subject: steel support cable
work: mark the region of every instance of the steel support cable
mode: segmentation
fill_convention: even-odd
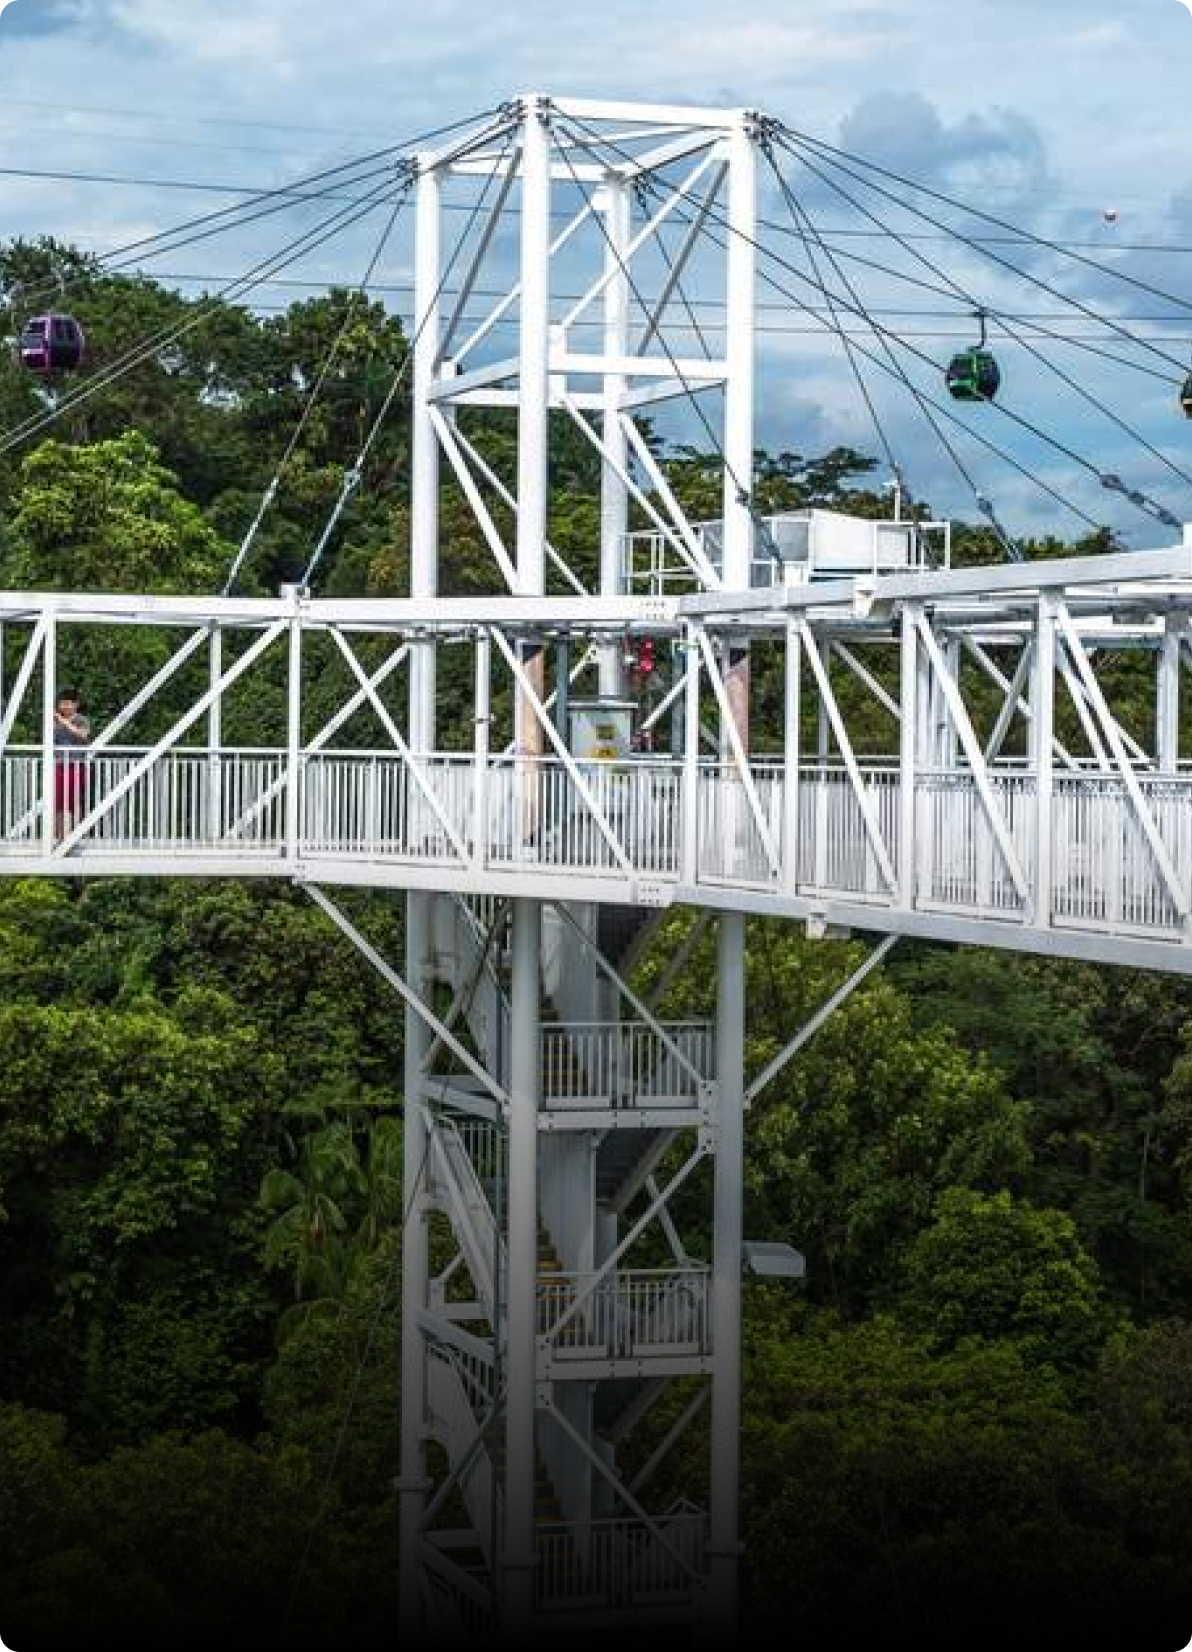
[[[955,448],[928,409],[928,401],[908,377],[881,334],[883,330],[875,328],[879,341],[890,360],[890,365],[886,370],[899,379],[910,392],[918,404],[921,412],[962,477],[971,491],[978,510],[989,522],[1000,543],[1012,560],[1022,560],[1022,553],[1012,538],[1002,526],[989,499],[983,494]],[[983,443],[1060,503],[1070,509],[1083,520],[1096,529],[1101,526],[1077,507],[1072,505],[1052,488],[986,438],[978,437]],[[780,258],[752,236],[743,237],[757,250],[764,255],[773,257],[808,285],[814,285],[805,274],[787,261]],[[750,512],[755,524],[760,526],[764,538],[769,547],[771,555],[777,560],[778,554],[768,527],[750,503]],[[717,216],[728,232],[739,235],[743,233],[718,214]],[[806,306],[795,300],[809,315],[823,327],[827,325]],[[819,289],[825,298],[830,298],[827,289],[821,284]],[[686,199],[690,199],[684,190],[671,190]],[[780,292],[786,291],[775,283],[771,283]],[[836,258],[833,257],[833,264],[840,274]],[[872,328],[872,319],[866,316]],[[949,414],[955,423],[961,423]],[[618,150],[629,158],[626,151]],[[714,446],[719,446],[713,437]],[[852,292],[851,283],[846,282]],[[866,356],[871,353],[862,351]],[[710,233],[705,228],[704,233]]]
[[[365,464],[409,369],[417,346],[439,299],[443,293],[474,225],[482,212],[489,193],[509,154],[515,124],[511,122],[504,128],[502,149],[496,164],[486,177],[484,185],[456,241],[433,295],[420,320],[415,316],[415,328],[408,347],[396,371],[382,404],[367,433],[353,465],[344,473],[339,494],[301,577],[300,586],[307,588],[352,497],[362,483]]]
[[[668,273],[668,279],[673,280],[674,287],[687,315],[689,325],[698,340],[705,359],[711,360],[712,352],[688,295],[664,239],[665,226],[660,226],[654,238]],[[636,192],[644,209],[649,193],[642,178],[636,181]],[[653,328],[657,332],[660,322],[656,321]]]
[[[834,330],[845,352],[854,377],[868,410],[891,471],[901,485],[904,473],[896,460],[886,432],[857,361],[852,339],[845,332],[837,307],[820,274],[819,264],[810,240],[805,240],[803,244],[808,255],[814,275],[823,292]],[[777,171],[769,146],[763,146],[763,152],[772,168]],[[797,211],[809,230],[813,227],[800,205]],[[840,276],[838,267],[836,273]]]
[[[1170,527],[1181,528],[1183,524],[1165,507],[1135,489],[1125,486],[1117,476],[1106,472],[1070,447],[1003,403],[993,400],[989,405],[1091,473],[1102,486],[1117,492],[1150,517]],[[1137,442],[1162,460],[1180,478],[1192,484],[1192,479],[1136,431],[1057,367],[1053,370]],[[798,205],[789,184],[771,157],[771,162],[779,186],[792,212]],[[959,296],[975,304],[976,300],[945,275]],[[1053,367],[1046,357],[1023,340],[1022,344],[1048,366]],[[990,508],[986,513],[997,531],[1001,533]],[[899,340],[904,348],[913,349],[904,338]],[[921,352],[914,350],[924,360],[930,359]],[[892,237],[897,240],[897,231],[889,230]],[[855,289],[848,283],[850,291],[856,299]],[[811,222],[799,207],[805,222]],[[839,276],[843,274],[833,262]],[[913,253],[918,258],[924,255]]]
[[[356,315],[359,301],[365,297],[368,283],[386,249],[397,221],[409,198],[413,185],[412,179],[407,177],[400,188],[389,216],[363,277],[351,293],[343,321],[325,357],[294,429],[263,495],[259,508],[238,550],[221,591],[221,596],[228,596],[275,499],[286,469],[295,452]]]
[[[1053,334],[1060,341],[1129,369],[1160,380],[1164,384],[1172,383],[1169,375],[1130,358],[1116,356],[1083,339]],[[920,286],[942,297],[950,298],[954,295],[945,287],[922,281],[906,272],[870,260],[858,259],[842,249],[837,249],[837,256],[853,262],[859,262],[913,285]],[[806,281],[805,273],[769,246],[747,235],[749,243],[799,279]],[[765,227],[774,228],[805,243],[807,234],[792,227],[776,224],[771,220],[759,220]],[[893,311],[885,312],[871,309],[865,312],[869,331],[878,332],[871,318],[878,313],[909,314],[914,312]],[[671,185],[670,191],[693,205],[700,204],[685,189]],[[731,227],[723,216],[712,211],[704,215],[715,217],[720,226],[727,230]],[[633,155],[610,142],[606,144],[631,162]],[[819,319],[808,306],[800,306],[815,320]],[[690,219],[680,217],[677,221],[689,223]],[[1098,321],[1104,319],[1091,312]]]
[[[822,152],[837,165],[850,161],[916,192],[926,195],[944,204],[1020,237],[1029,244],[1041,247],[1085,265],[1098,273],[1176,304],[1183,310],[1192,312],[1192,300],[1174,294],[1073,251],[1071,247],[1036,234],[920,182],[915,182],[862,156],[856,155],[801,132],[780,122],[782,134],[797,142],[804,143]],[[959,233],[950,226],[941,224],[903,202],[912,211],[952,237]],[[983,249],[983,243],[972,242],[974,246]]]
[[[996,316],[1006,333],[1017,344],[1036,358],[1051,372],[1091,406],[1112,423],[1143,448],[1183,482],[1192,486],[1192,476],[1183,469],[1152,443],[1140,431],[1136,430],[1101,400],[1100,396],[1096,396],[1055,362],[1042,350],[1038,349],[1016,329],[1010,325],[1009,319],[999,312],[991,311],[981,304],[965,287],[961,287],[946,271],[941,271],[922,253],[908,244],[898,231],[856,200],[845,188],[809,162],[804,155],[800,154],[793,158],[798,160],[831,188],[841,195],[858,211],[887,235],[892,237],[905,251],[922,263],[935,274],[940,274],[958,296],[976,309],[985,309],[992,316]],[[1146,501],[1147,514],[1156,515],[1161,520],[1169,520],[1169,526],[1176,521],[1169,511],[1164,514],[1164,506],[1154,506],[1151,501]],[[1109,482],[1104,481],[1103,473],[1098,469],[1095,473],[1104,486],[1114,486]],[[1046,327],[1039,331],[1051,337],[1059,337]],[[786,188],[786,180],[779,180],[779,187]],[[999,411],[1009,411],[1001,407]],[[1010,413],[1010,419],[1015,416]],[[993,406],[1000,406],[998,402]]]
[[[948,287],[924,280],[906,271],[840,248],[837,252],[839,256],[901,282],[943,298],[953,297]],[[1127,357],[1116,356],[1111,352],[1097,348],[1095,344],[1085,340],[1053,334],[1056,339],[1122,366],[1158,379],[1166,385],[1172,382],[1169,374]],[[759,227],[772,229],[783,235],[806,243],[806,233],[795,226],[780,224],[771,219],[759,218]],[[573,123],[581,129],[590,132],[594,142],[599,142],[632,163],[634,159],[631,153],[572,117]],[[679,186],[667,185],[671,192],[696,205],[695,197]],[[1128,334],[1130,338],[1145,346],[1148,341],[1135,334]],[[956,239],[954,235],[948,234],[940,238],[952,245]],[[643,184],[657,193],[657,186],[643,178]],[[1104,319],[1096,311],[1089,314],[1101,323]],[[675,218],[677,222],[690,223],[690,219]],[[1057,318],[1062,318],[1065,312],[1060,311]],[[913,312],[891,312],[908,314]]]
[[[857,343],[858,352],[890,377],[895,379],[911,393],[948,451],[954,452],[927,411],[929,407],[954,424],[975,442],[987,449],[1067,510],[1098,532],[1104,526],[987,436],[966,424],[950,408],[927,395],[911,382],[895,356],[887,362],[873,351]],[[759,271],[759,278],[768,286],[817,321],[821,331],[828,327],[802,300],[765,271]],[[981,502],[984,496],[976,494],[979,509],[986,514]],[[960,466],[961,472],[973,487],[964,467]]]
[[[1116,322],[1038,276],[1033,275],[1012,261],[996,253],[912,203],[904,200],[833,156],[829,163],[864,186],[892,201],[904,210],[950,235],[957,241],[1037,288],[1110,329],[1126,340],[1178,369],[1182,375],[1186,369],[1184,363],[1153,346]],[[796,144],[814,140],[802,140],[785,127],[779,141],[787,152],[801,159],[798,149],[791,147],[791,137]],[[1186,301],[1156,289],[1146,289],[1183,308],[1192,308]],[[907,187],[947,200],[928,188],[908,183]],[[1084,260],[1103,273],[1111,273],[1091,260]],[[961,209],[975,212],[979,209]]]
[[[1012,561],[1023,561],[1022,551],[1003,527],[990,500],[982,491],[952,443],[929,409],[925,398],[903,369],[887,339],[879,332],[877,336],[892,370],[915,399],[920,411],[970,490],[978,510],[988,521],[999,542]],[[814,228],[789,188],[778,167],[768,143],[763,143],[763,151],[774,173],[793,222],[797,213],[814,232]],[[820,244],[837,277],[843,283],[855,304],[861,303],[853,283],[841,269],[835,252]],[[818,265],[813,261],[818,286],[825,300],[835,308],[834,300],[827,286],[819,276]]]
[[[1016,330],[1004,314],[981,302],[946,271],[940,269],[922,253],[908,243],[903,235],[856,199],[829,175],[798,154],[796,158],[886,235],[894,240],[911,256],[948,283],[958,297],[977,310],[982,310],[999,321],[1005,333],[1098,411],[1159,461],[1182,481],[1192,486],[1192,475],[1184,470],[1084,386]],[[790,184],[779,174],[780,187],[785,191]],[[1036,328],[1046,336],[1054,336],[1048,328]]]
[[[0,455],[107,387],[152,355],[205,322],[232,293],[234,303],[275,270],[285,268],[353,224],[361,220],[383,203],[393,186],[388,180],[363,207],[341,208],[328,219],[230,283],[220,292],[203,301],[192,315],[134,346],[101,374],[89,379],[75,392],[44,413],[34,414],[0,436]]]
[[[333,178],[341,179],[334,187],[345,187],[342,175],[371,165],[374,161],[382,163],[362,177],[345,180],[350,185],[386,174],[397,160],[406,158],[419,146],[471,124],[489,121],[500,113],[501,105],[413,136],[397,144],[307,175],[293,183],[268,190],[251,192],[248,198],[213,212],[200,215],[152,235],[146,236],[94,256],[102,268],[112,260],[171,238],[193,228],[200,228],[268,202],[278,202],[277,210],[283,210],[298,201],[324,200],[330,192],[323,190],[300,194],[311,185]],[[76,277],[64,284],[69,287],[94,278],[90,275]],[[43,290],[52,293],[60,290],[58,283]],[[262,213],[244,221],[250,222],[268,214]],[[235,222],[225,228],[240,228],[243,224]],[[488,135],[484,130],[477,137]]]
[[[1161,506],[1157,506],[1140,494],[1121,485],[1118,477],[1107,481],[1100,468],[1064,443],[1001,402],[991,402],[993,406],[1004,416],[1012,420],[1095,476],[1098,482],[1119,492],[1148,515],[1178,526],[1177,520]],[[929,355],[912,344],[905,338],[876,322],[856,295],[851,283],[847,283],[855,304],[844,306],[862,317],[878,336],[893,340],[901,349],[914,356],[934,370],[937,365]],[[982,496],[969,479],[980,504]],[[801,272],[793,271],[808,284],[812,284]],[[983,506],[984,514],[989,515],[991,511]],[[911,381],[904,379],[909,388]]]
[[[886,361],[857,341],[858,352],[888,375],[898,380],[913,396],[944,446],[952,451],[926,410],[930,407],[961,429],[975,442],[987,449],[1067,510],[1098,532],[1103,526],[990,438],[966,424],[948,407],[921,391],[910,381],[901,365],[890,351],[881,329],[871,324],[870,329],[891,360]],[[815,309],[764,269],[758,269],[759,280],[803,314],[814,324],[813,331],[826,332],[830,326]],[[801,271],[764,244],[753,242],[759,253],[809,285],[814,285]],[[708,231],[709,238],[723,251],[725,243]],[[961,473],[967,477],[967,472],[961,464]],[[725,225],[735,234],[743,233]]]

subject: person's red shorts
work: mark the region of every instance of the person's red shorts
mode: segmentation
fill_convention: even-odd
[[[55,767],[55,807],[58,813],[76,813],[86,805],[86,777],[84,765],[81,760],[66,761],[59,759]]]

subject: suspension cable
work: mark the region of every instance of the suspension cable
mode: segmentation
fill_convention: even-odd
[[[260,506],[240,545],[221,592],[221,596],[228,596],[275,499],[285,471],[307,426],[325,383],[338,358],[361,301],[365,300],[368,283],[386,249],[399,216],[408,202],[413,185],[412,175],[407,171],[377,245],[362,278],[350,295],[341,326],[325,356],[300,416],[261,500]]]
[[[1181,527],[1179,520],[1163,506],[1141,494],[1139,490],[1123,487],[1116,476],[1108,483],[1102,468],[1081,455],[1060,439],[1043,430],[1023,415],[1000,402],[993,401],[989,405],[1091,473],[1102,486],[1112,487],[1146,514],[1168,526]],[[1165,457],[1140,435],[1091,395],[1090,400],[1134,439],[1161,458]],[[792,211],[796,205],[789,184],[771,157],[771,164],[780,188]],[[903,339],[898,339],[901,346],[925,360],[931,360]],[[1183,479],[1192,483],[1192,478],[1165,459],[1173,471]],[[960,287],[954,287],[958,294],[970,302],[977,302]],[[1051,365],[1041,353],[1033,351],[1047,366]],[[1067,381],[1067,375],[1057,368],[1057,372]],[[897,239],[896,232],[891,232]]]
[[[474,225],[481,214],[494,181],[500,173],[510,150],[514,125],[509,120],[502,131],[502,148],[495,165],[488,173],[482,190],[473,206],[456,242],[433,295],[415,329],[407,349],[353,464],[344,472],[339,495],[301,576],[300,585],[307,589],[350,500],[362,483],[365,464],[409,369],[417,346]]]
[[[277,254],[272,255],[201,303],[192,315],[133,346],[102,373],[89,379],[72,394],[44,413],[31,415],[0,437],[0,455],[8,451],[26,437],[54,422],[62,415],[111,385],[139,364],[203,323],[232,295],[232,303],[242,297],[270,275],[289,266],[307,253],[316,249],[343,229],[361,220],[383,203],[392,188],[392,179],[376,189],[366,205],[342,208]]]
[[[306,175],[293,183],[263,191],[251,192],[246,199],[184,221],[167,229],[123,244],[106,252],[92,255],[103,274],[112,261],[194,229],[202,228],[269,202],[280,203],[271,210],[281,211],[298,202],[319,201],[328,198],[328,190],[310,191],[310,186],[331,179],[339,179],[334,188],[344,187],[344,173],[356,173],[375,162],[380,164],[360,176],[347,179],[349,185],[370,181],[373,177],[389,175],[395,160],[408,159],[419,146],[469,125],[490,121],[502,111],[500,105],[477,114],[413,135],[399,143]],[[250,217],[224,225],[223,228],[238,228],[270,213],[255,213]],[[63,285],[68,288],[95,279],[91,273],[69,278]],[[42,288],[42,294],[59,291],[58,283]],[[478,141],[488,134],[486,129],[477,134]],[[154,256],[172,248],[159,248]],[[189,239],[178,245],[190,245]],[[127,265],[114,265],[119,270]]]
[[[862,156],[851,153],[782,123],[782,131],[790,138],[824,152],[837,164],[848,160],[916,192],[930,196],[944,204],[1008,231],[1032,244],[1086,265],[1097,272],[1176,304],[1184,310],[1192,311],[1192,301],[1082,255],[1069,246],[1039,235],[948,195],[921,182],[915,182]],[[936,225],[949,235],[959,234],[949,225]]]
[[[916,401],[922,414],[967,485],[979,509],[989,520],[1013,560],[1022,560],[1021,552],[1000,526],[990,502],[982,492],[957,450],[931,412],[923,395],[913,383],[897,358],[883,330],[876,335],[892,370]],[[776,178],[793,221],[797,214],[814,230],[801,206],[787,187],[768,142],[763,141],[763,152]],[[853,282],[840,267],[834,252],[820,241],[823,251],[855,304],[860,302]],[[834,301],[815,264],[818,287],[826,301],[835,308]]]
[[[978,254],[990,260],[1072,308],[1108,327],[1128,341],[1183,372],[1184,364],[1115,322],[1112,317],[1100,313],[1038,276],[1033,275],[1011,260],[974,241],[962,231],[951,226],[911,202],[903,200],[881,185],[859,173],[839,159],[831,157],[830,164],[870,189],[890,200],[907,212],[943,231]],[[799,151],[791,146],[791,139],[797,144],[803,140],[785,128],[787,136],[778,138],[785,150],[799,158]],[[1159,296],[1184,308],[1191,307],[1184,301],[1151,288]],[[1084,260],[1101,271],[1103,267],[1090,260]],[[923,192],[932,195],[937,194],[923,186]]]

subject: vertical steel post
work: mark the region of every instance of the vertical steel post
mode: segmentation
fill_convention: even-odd
[[[56,700],[57,620],[56,614],[50,613],[42,650],[42,796],[43,800],[42,845],[43,854],[48,856],[52,853],[56,834],[56,783],[54,737],[55,730],[54,717]]]
[[[1173,774],[1177,771],[1179,758],[1179,729],[1181,650],[1186,633],[1183,620],[1169,616],[1165,619],[1157,666],[1156,727],[1155,754],[1157,766],[1161,772]]]
[[[741,1299],[744,1108],[744,916],[736,913],[721,916],[718,943],[717,1039],[718,1123],[714,1184],[712,1323],[714,1357],[711,1419],[709,1589],[710,1628],[725,1645],[736,1637],[739,1548],[741,1373]],[[727,588],[741,590],[750,585],[753,542],[752,504],[756,194],[756,156],[750,118],[743,114],[729,137],[727,292],[723,577]],[[727,685],[731,712],[744,747],[748,750],[749,712],[748,655],[743,651],[730,660]]]
[[[898,903],[909,910],[914,905],[916,894],[916,822],[917,818],[916,739],[918,728],[917,704],[919,687],[917,609],[914,604],[904,604],[901,617],[899,807],[898,866]]]
[[[1030,755],[1036,778],[1035,843],[1035,872],[1033,922],[1040,927],[1050,925],[1052,900],[1054,751],[1054,701],[1056,634],[1055,603],[1049,594],[1041,593],[1038,602],[1031,699],[1033,714],[1030,727]]]
[[[429,1242],[424,1178],[429,1141],[424,1095],[424,1069],[432,1041],[425,1021],[410,1007],[405,1013],[403,1178],[402,1349],[400,1519],[400,1628],[403,1645],[422,1645],[426,1618],[418,1547],[427,1491],[426,1419],[427,1403],[426,1356],[421,1318],[428,1301]],[[415,316],[412,410],[411,597],[433,596],[437,590],[439,455],[429,396],[438,362],[441,323],[439,305],[441,246],[440,179],[432,167],[424,163],[418,177],[416,215]],[[419,754],[433,749],[435,733],[435,663],[433,642],[417,641],[411,645],[409,676],[410,747]],[[406,899],[406,979],[417,993],[428,992],[433,896],[411,892]]]
[[[505,1529],[502,1556],[504,1593],[501,1629],[510,1640],[520,1642],[529,1634],[534,1604],[535,1533],[534,1528],[537,1239],[538,1220],[537,1133],[540,1090],[540,968],[542,917],[540,903],[519,898],[513,904],[512,933],[509,1162],[507,1247]],[[551,147],[545,100],[533,96],[523,102],[518,498],[516,551],[519,595],[541,595],[544,589],[549,466],[549,326]],[[526,696],[516,696],[516,735],[519,757],[534,757],[542,748],[542,731]],[[528,665],[541,696],[543,657],[540,647]]]
[[[800,788],[801,735],[800,731],[802,640],[797,619],[793,617],[786,622],[784,664],[784,746],[782,837],[781,855],[784,891],[793,894],[797,891],[799,879]]]
[[[684,736],[682,778],[682,801],[680,827],[680,879],[684,884],[693,885],[698,881],[699,871],[700,742],[701,736],[700,713],[701,658],[695,628],[692,624],[684,634],[684,656],[686,663],[686,681],[684,691]]]
[[[300,829],[301,787],[301,717],[302,629],[299,588],[294,585],[283,588],[291,603],[288,645],[287,718],[287,751],[284,840],[286,856],[292,863],[298,856]]]
[[[215,692],[208,711],[207,730],[208,752],[207,767],[208,785],[206,830],[209,841],[213,844],[217,843],[222,835],[222,751],[223,711],[222,693]],[[212,623],[209,632],[208,661],[208,687],[214,690],[223,675],[223,632],[218,623]]]
[[[621,417],[621,403],[628,381],[620,374],[606,373],[603,382],[601,509],[600,594],[613,596],[621,590],[624,538],[628,524],[628,490],[623,479],[628,467],[627,439]],[[623,357],[629,353],[629,284],[626,261],[631,219],[631,196],[626,180],[610,173],[603,182],[606,241],[606,274],[610,277],[604,293],[604,346],[609,357]],[[625,674],[619,646],[615,643],[600,648],[598,666],[599,693],[604,697],[624,694]]]
[[[475,710],[473,752],[473,865],[479,875],[487,865],[490,838],[488,821],[489,773],[491,738],[491,674],[492,644],[490,632],[484,630],[476,637],[475,674]]]

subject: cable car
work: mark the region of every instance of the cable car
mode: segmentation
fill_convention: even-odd
[[[27,321],[20,334],[17,347],[20,364],[30,371],[45,377],[77,370],[83,361],[85,344],[82,328],[72,316],[58,313],[49,313],[32,317]]]
[[[977,311],[975,317],[980,322],[981,334],[979,343],[954,355],[948,367],[945,378],[947,388],[953,399],[970,402],[984,402],[993,400],[1000,386],[1001,376],[997,361],[987,346],[985,311]]]
[[[1180,403],[1186,418],[1192,419],[1192,371],[1190,371],[1184,380],[1180,395]]]

